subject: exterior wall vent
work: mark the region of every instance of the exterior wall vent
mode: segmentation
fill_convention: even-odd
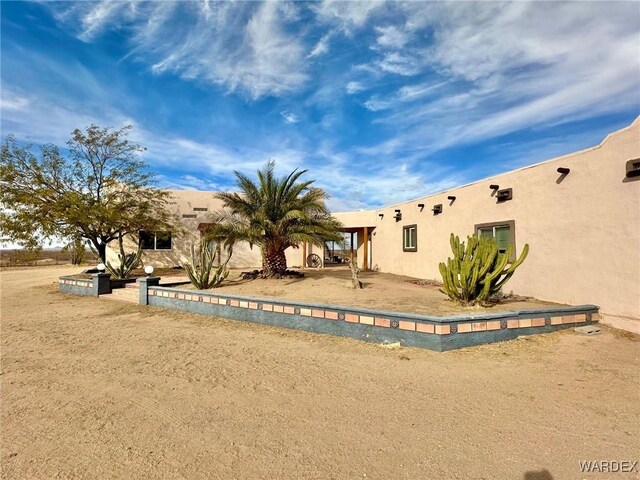
[[[498,190],[496,197],[497,198],[497,202],[500,203],[507,201],[512,200],[513,197],[512,192],[512,188],[508,188],[506,189]]]
[[[627,161],[626,164],[626,177],[629,178],[633,178],[640,177],[640,158],[635,158],[637,159],[632,159]]]

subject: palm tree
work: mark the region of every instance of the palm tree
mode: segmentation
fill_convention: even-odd
[[[223,240],[229,249],[237,242],[244,241],[260,247],[262,256],[262,276],[267,277],[280,276],[287,270],[285,251],[289,246],[296,248],[304,242],[323,247],[325,241],[343,241],[340,222],[332,216],[325,206],[326,194],[321,188],[310,187],[315,181],[296,182],[307,170],[295,170],[285,177],[279,179],[274,176],[275,163],[271,160],[263,169],[258,171],[258,185],[241,172],[234,171],[240,193],[218,193],[214,196],[223,202],[224,209],[214,216],[214,225],[207,234],[214,239]]]

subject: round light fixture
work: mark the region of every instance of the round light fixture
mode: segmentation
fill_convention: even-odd
[[[146,265],[144,269],[145,273],[149,276],[153,273],[154,269],[154,267],[150,265]]]
[[[99,263],[97,266],[97,270],[101,271],[99,272],[104,272],[106,268],[105,264],[103,263]]]

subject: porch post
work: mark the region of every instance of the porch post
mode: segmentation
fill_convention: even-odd
[[[306,242],[304,242],[302,248],[302,267],[303,269],[306,268],[307,247],[307,246]]]
[[[354,232],[350,232],[350,258],[354,257],[353,256],[353,252],[354,250],[353,246],[354,238]]]
[[[364,258],[362,270],[365,271],[369,270],[368,251],[368,227],[364,227],[363,242],[363,254]]]

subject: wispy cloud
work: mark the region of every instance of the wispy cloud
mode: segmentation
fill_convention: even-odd
[[[324,0],[314,7],[319,20],[329,24],[346,33],[351,34],[353,30],[364,26],[370,19],[372,14],[377,10],[384,6],[385,2],[381,0],[360,1]]]
[[[363,91],[366,89],[364,85],[360,82],[355,81],[351,81],[347,83],[346,88],[346,92],[349,94],[355,94]]]
[[[329,42],[331,38],[332,34],[328,33],[321,38],[315,45],[312,51],[309,53],[308,58],[312,58],[324,55],[329,51]]]
[[[59,20],[72,28],[76,19],[80,18],[79,38],[89,42],[108,28],[116,29],[126,26],[134,32],[130,39],[131,55],[151,64],[152,71],[158,74],[175,72],[187,79],[198,79],[223,86],[230,92],[243,92],[253,100],[270,95],[280,96],[298,90],[308,79],[305,63],[305,46],[287,30],[287,23],[296,19],[292,6],[275,2],[253,3],[230,3],[155,2],[147,3],[102,1],[70,4],[55,4],[54,9]]]
[[[503,4],[471,3],[464,2],[451,4],[431,3],[428,8],[416,3],[401,4],[405,19],[397,28],[406,35],[433,35],[432,44],[411,44],[402,40],[398,42],[383,41],[388,48],[378,48],[380,58],[371,62],[369,72],[382,70],[391,74],[426,75],[428,81],[402,86],[393,96],[375,94],[363,103],[370,111],[382,113],[375,120],[400,131],[393,142],[398,149],[423,149],[425,154],[454,145],[480,141],[534,126],[560,121],[592,117],[618,111],[625,106],[638,105],[640,86],[639,43],[640,17],[635,5],[620,3],[550,3],[515,2]],[[443,80],[433,85],[434,75]]]
[[[10,111],[25,112],[28,108],[31,102],[27,95],[11,88],[3,88],[0,92],[0,110],[5,111]]]
[[[390,25],[392,26],[378,27],[374,28],[378,34],[378,36],[376,40],[377,44],[383,47],[400,48],[404,47],[410,40],[408,32],[400,27]]]
[[[280,114],[284,119],[287,123],[297,123],[301,120],[300,119],[296,114],[286,110],[281,112],[280,113]]]

